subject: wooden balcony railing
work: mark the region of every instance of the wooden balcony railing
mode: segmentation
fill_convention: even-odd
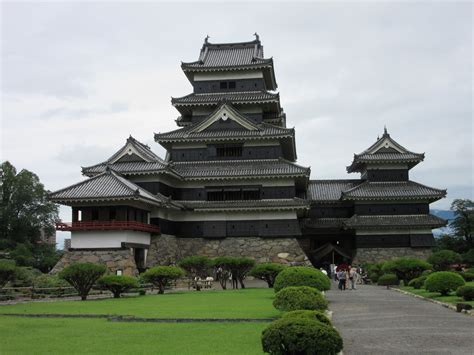
[[[80,222],[60,222],[56,223],[56,230],[61,231],[76,231],[99,230],[131,230],[147,232],[154,233],[160,233],[160,227],[155,225],[134,221],[82,221]]]

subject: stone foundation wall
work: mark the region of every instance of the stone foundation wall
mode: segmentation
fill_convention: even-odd
[[[72,250],[66,251],[58,263],[56,264],[51,273],[56,273],[72,263],[79,262],[88,262],[106,265],[108,269],[111,273],[116,273],[117,270],[122,270],[123,274],[129,276],[138,276],[138,271],[132,251],[129,249],[118,249],[116,250]]]
[[[413,248],[406,247],[402,248],[360,248],[356,249],[355,256],[351,264],[359,265],[357,264],[380,262],[400,257],[412,257],[421,259],[425,259],[429,257],[432,253],[431,248]]]
[[[153,236],[147,258],[147,267],[158,265],[167,265],[175,263],[180,259],[187,256],[200,255],[211,257],[223,256],[248,257],[255,259],[257,263],[266,262],[277,262],[285,264],[298,263],[310,265],[308,260],[297,239],[293,238],[284,238],[272,239],[256,237],[240,237],[220,239],[190,238],[179,238],[169,235]]]

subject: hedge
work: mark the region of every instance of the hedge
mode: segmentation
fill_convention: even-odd
[[[456,290],[456,294],[458,297],[462,297],[465,301],[470,301],[474,300],[474,286],[461,286]]]
[[[295,310],[297,311],[293,311],[287,312],[282,315],[282,319],[309,319],[316,320],[320,322],[328,325],[332,325],[331,321],[329,319],[324,313],[320,311],[310,310]]]

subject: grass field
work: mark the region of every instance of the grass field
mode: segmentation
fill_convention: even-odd
[[[447,296],[442,296],[438,293],[434,292],[430,292],[424,289],[415,289],[411,287],[406,286],[404,287],[400,287],[400,289],[420,296],[436,300],[442,302],[453,304],[459,303],[460,302],[468,304],[474,306],[474,301],[465,301],[460,297],[456,296],[455,292],[453,292]],[[474,281],[466,282],[466,285],[474,286]]]
[[[183,354],[262,354],[260,336],[267,323],[208,323],[204,322],[188,323],[111,322],[103,319],[67,318],[37,318],[8,316],[0,316],[0,354],[58,354],[99,353],[103,354],[134,353]],[[279,316],[279,312],[273,308],[272,301],[274,293],[272,289],[247,289],[241,290],[190,292],[173,293],[116,299],[79,301],[35,302],[21,304],[0,306],[0,313],[98,314],[131,315],[140,317],[159,318],[267,318]]]

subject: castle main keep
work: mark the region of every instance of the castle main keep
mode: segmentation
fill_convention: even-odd
[[[105,263],[112,272],[134,274],[156,264],[171,264],[183,257],[191,255],[252,257],[259,262],[305,263],[317,266],[345,261],[354,264],[377,261],[399,256],[427,257],[434,242],[431,229],[446,225],[445,221],[429,213],[429,204],[445,196],[447,191],[426,186],[409,179],[410,170],[424,159],[424,154],[411,152],[393,139],[387,131],[363,152],[355,155],[346,172],[358,174],[355,178],[344,180],[310,180],[310,168],[296,163],[295,129],[287,128],[285,114],[280,102],[272,58],[265,58],[262,45],[257,35],[251,42],[215,44],[205,40],[197,61],[182,63],[181,68],[194,89],[189,95],[171,99],[179,114],[176,122],[179,128],[173,131],[155,134],[155,142],[167,149],[166,157],[160,158],[151,149],[131,136],[113,156],[98,164],[83,168],[82,172],[88,179],[50,194],[50,200],[72,207],[72,222],[57,224],[58,230],[71,231],[71,247],[56,266],[55,271],[74,261]]]

